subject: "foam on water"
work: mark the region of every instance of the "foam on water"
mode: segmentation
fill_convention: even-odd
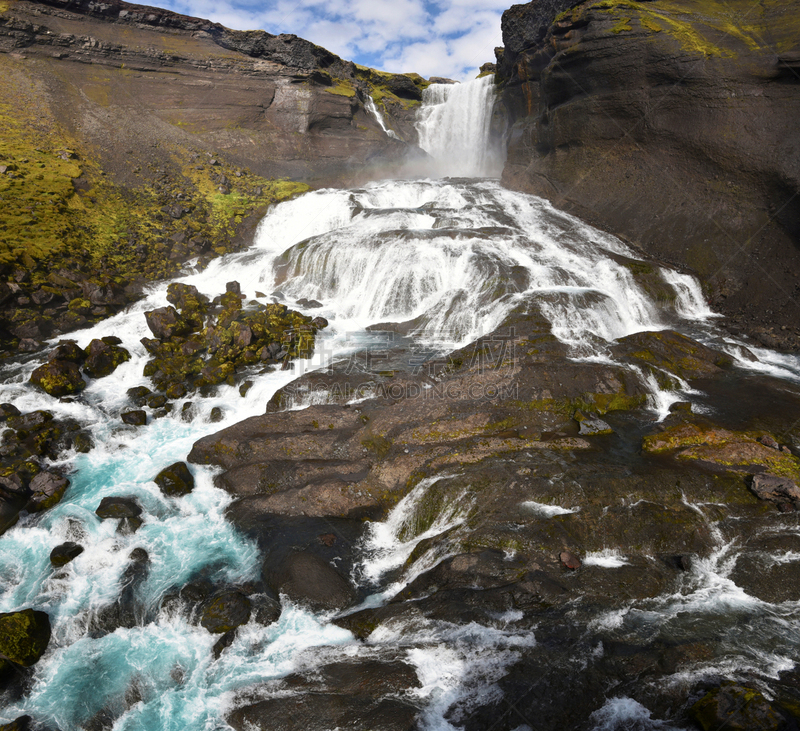
[[[236,279],[249,299],[259,290],[289,304],[303,297],[320,300],[331,326],[319,336],[316,355],[289,370],[251,376],[254,384],[244,399],[235,387],[221,386],[213,397],[193,396],[195,421],[182,422],[180,401],[172,414],[136,429],[120,426],[119,412],[128,407],[126,389],[148,383],[141,373],[148,356],[139,339],[149,336],[143,312],[166,304],[166,282],[153,286],[144,300],[100,324],[70,335],[83,347],[94,338],[116,334],[132,357],[107,378],[91,381],[78,399],[68,404],[42,395],[27,383],[36,358],[10,366],[0,390],[0,402],[12,402],[23,411],[47,408],[58,418],[73,417],[92,431],[97,446],[91,453],[64,458],[72,483],[62,503],[42,515],[26,517],[0,538],[0,612],[31,606],[47,610],[53,621],[53,642],[36,668],[29,702],[0,711],[3,721],[26,712],[71,729],[107,705],[124,711],[124,696],[133,688],[143,697],[117,720],[115,729],[216,729],[239,688],[293,671],[303,650],[321,645],[350,648],[350,633],[287,605],[277,626],[248,625],[216,663],[210,650],[215,638],[176,617],[161,616],[145,625],[95,639],[87,631],[96,612],[115,599],[133,548],[144,548],[150,557],[149,574],[137,591],[147,617],[155,617],[164,594],[202,572],[221,582],[239,583],[258,576],[260,558],[255,545],[236,532],[223,516],[231,497],[213,486],[213,470],[192,465],[196,490],[177,500],[165,497],[151,480],[163,467],[185,458],[195,440],[264,410],[268,398],[294,378],[360,348],[359,334],[369,324],[417,319],[417,339],[440,345],[467,343],[495,329],[515,307],[539,309],[574,356],[608,363],[610,341],[633,332],[674,326],[675,312],[655,301],[616,258],[635,256],[622,242],[556,210],[543,200],[502,189],[495,181],[478,182],[386,181],[355,190],[319,190],[274,207],[261,222],[253,248],[214,261],[204,270],[180,278],[213,298]],[[422,680],[428,729],[449,729],[458,720],[443,720],[449,703],[466,707],[497,692],[494,684],[522,644],[534,641],[528,633],[438,625],[408,628],[408,653]],[[377,592],[369,601],[376,605],[459,548],[446,534],[460,530],[473,504],[467,488],[422,528],[415,525],[418,507],[442,475],[420,482],[382,522],[368,524],[356,577]],[[729,578],[736,551],[721,539],[718,555],[696,563],[678,594],[655,601],[649,613],[628,607],[605,619],[610,632],[644,621],[665,626],[680,614],[756,617],[767,647],[779,631],[765,619],[765,605],[739,589]],[[144,525],[133,535],[117,535],[115,521],[100,521],[94,512],[102,497],[131,494],[144,506]],[[677,313],[697,323],[705,317],[698,289],[689,278],[664,273],[665,281],[676,290]],[[86,550],[66,567],[54,571],[48,559],[51,548],[67,540],[78,541]],[[665,391],[644,371],[659,415],[689,387],[676,381],[674,391]],[[800,375],[796,360],[758,350],[759,367]],[[767,650],[751,661],[772,671],[784,663],[783,654]],[[436,535],[442,540],[400,572],[423,539]],[[578,509],[529,502],[527,507],[544,515],[564,514]],[[597,566],[621,565],[622,556],[588,556]],[[378,633],[370,642],[387,647],[398,638]],[[792,624],[795,607],[771,614]],[[94,693],[89,707],[64,702]],[[223,422],[210,423],[213,407],[223,408]],[[732,619],[725,627],[736,640]]]
[[[652,718],[651,712],[641,704],[629,697],[619,696],[608,700],[603,707],[592,714],[592,720],[594,724],[592,731],[682,731],[681,729],[666,722]]]
[[[596,566],[604,568],[617,568],[628,564],[629,562],[618,550],[606,548],[600,551],[594,552],[588,552],[582,559],[582,563],[587,566]]]
[[[464,522],[467,518],[473,502],[466,490],[450,501],[447,506],[437,514],[431,525],[423,530],[417,528],[417,510],[431,488],[438,482],[450,479],[452,475],[440,475],[421,480],[392,510],[384,521],[368,522],[361,549],[362,561],[353,571],[357,581],[377,586],[383,577],[403,566],[419,544],[425,539],[443,535]],[[392,583],[367,603],[374,604],[386,597],[393,596],[418,575],[433,567],[447,556],[447,541],[440,541],[415,562],[413,569],[405,571],[401,579]]]
[[[576,513],[580,511],[580,507],[572,508],[564,508],[560,506],[546,504],[533,501],[525,501],[519,504],[523,508],[543,517],[552,517],[556,516]]]

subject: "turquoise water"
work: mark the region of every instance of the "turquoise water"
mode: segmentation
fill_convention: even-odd
[[[294,371],[253,374],[254,385],[243,399],[233,386],[205,398],[193,396],[196,418],[188,423],[179,417],[184,400],[175,403],[174,412],[139,429],[122,426],[118,413],[128,408],[126,389],[147,383],[141,372],[148,357],[139,339],[150,335],[142,313],[165,304],[166,282],[153,288],[145,300],[95,327],[72,335],[82,347],[95,337],[118,335],[133,357],[109,377],[91,382],[76,403],[62,403],[36,392],[26,381],[36,362],[9,367],[0,390],[0,402],[12,402],[21,410],[48,409],[58,417],[73,417],[92,430],[97,448],[85,455],[65,455],[63,462],[72,482],[62,502],[47,513],[26,518],[0,538],[0,612],[32,607],[49,613],[54,630],[49,648],[35,668],[28,698],[0,708],[0,722],[25,714],[68,731],[106,711],[115,731],[224,729],[226,710],[269,691],[263,683],[328,661],[375,656],[404,659],[418,671],[423,726],[429,731],[450,731],[460,724],[445,714],[456,701],[464,708],[496,698],[496,683],[522,650],[536,647],[533,632],[514,628],[520,617],[509,617],[491,626],[420,622],[413,627],[381,628],[363,644],[322,617],[285,602],[278,622],[266,628],[251,620],[217,661],[211,650],[218,637],[160,608],[164,596],[202,574],[217,584],[238,584],[259,578],[261,561],[257,548],[224,519],[231,497],[214,486],[214,470],[191,465],[197,486],[187,497],[166,498],[151,479],[164,467],[186,457],[196,439],[264,411],[270,397],[299,374],[349,356],[369,324],[426,315],[422,334],[427,341],[467,342],[492,329],[520,302],[538,302],[559,336],[581,356],[605,359],[607,341],[633,331],[665,327],[685,317],[700,329],[711,315],[690,278],[673,273],[664,282],[676,290],[675,310],[664,309],[633,283],[628,270],[606,254],[632,256],[624,244],[531,197],[505,191],[492,180],[478,183],[417,181],[380,183],[358,191],[317,191],[274,208],[259,229],[253,249],[221,259],[181,279],[213,297],[225,290],[225,283],[237,279],[248,297],[276,290],[276,258],[297,267],[281,284],[283,302],[308,297],[324,302],[318,313],[331,320],[313,359],[296,363]],[[405,509],[421,495],[410,495],[385,521],[366,530],[358,579],[376,591],[364,604],[375,606],[446,555],[428,551],[399,580],[395,573],[425,536],[407,536]],[[734,594],[720,566],[698,566],[693,585],[675,597],[663,597],[647,609],[649,628],[671,623],[677,615],[702,618],[706,607],[739,601],[752,616],[751,601]],[[120,581],[136,548],[147,550],[150,571],[136,591],[142,607],[142,625],[97,637],[91,632],[93,616],[119,596]],[[105,496],[134,496],[144,508],[144,524],[132,535],[118,535],[116,521],[101,521],[93,512]],[[604,632],[636,632],[640,609],[625,606],[614,616],[595,618]],[[80,543],[86,550],[61,570],[49,565],[51,548],[68,540]],[[648,712],[623,698],[598,716],[598,729],[623,713],[649,719]],[[460,524],[470,501],[468,497],[430,529],[442,532]],[[746,660],[775,673],[785,657],[765,643],[762,656]],[[511,269],[520,275],[517,289],[479,286],[485,277],[501,277]],[[763,357],[760,368],[789,370],[797,364]],[[796,606],[782,614],[792,633],[798,625]],[[215,406],[223,410],[223,422],[213,424],[208,417]],[[381,584],[391,573],[394,585]]]

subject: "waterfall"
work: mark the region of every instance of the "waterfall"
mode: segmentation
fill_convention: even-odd
[[[373,117],[387,136],[393,139],[400,140],[399,136],[392,130],[388,128],[382,115],[378,109],[373,99],[369,96],[368,96],[365,103],[365,108]]]
[[[465,343],[495,329],[516,306],[536,307],[575,356],[601,356],[610,340],[637,331],[687,323],[698,329],[707,316],[695,281],[664,269],[660,281],[675,294],[661,299],[635,278],[629,265],[636,255],[623,242],[553,208],[547,201],[504,189],[495,181],[424,181],[383,181],[353,190],[318,190],[274,207],[263,220],[252,248],[215,260],[205,270],[181,278],[212,298],[235,278],[249,298],[261,291],[295,308],[301,298],[318,299],[330,324],[319,339],[314,361],[297,361],[295,370],[254,372],[246,400],[235,386],[224,385],[211,395],[194,394],[195,421],[183,421],[180,401],[171,413],[134,430],[121,429],[116,415],[130,406],[125,389],[148,382],[142,374],[148,355],[140,339],[149,334],[143,312],[165,305],[167,282],[152,286],[144,300],[101,323],[70,335],[83,348],[94,338],[117,335],[132,357],[108,377],[92,381],[77,399],[54,400],[32,389],[26,381],[37,362],[28,360],[6,367],[0,402],[12,402],[23,411],[46,408],[58,418],[75,417],[92,430],[96,449],[70,458],[72,486],[63,501],[44,514],[27,517],[0,538],[0,613],[31,606],[48,611],[54,626],[51,646],[37,666],[28,696],[0,708],[0,725],[26,713],[62,729],[79,728],[108,707],[120,708],[117,731],[169,730],[196,731],[225,728],[224,718],[249,688],[303,669],[323,647],[329,659],[351,658],[362,650],[404,654],[420,676],[421,728],[452,729],[447,708],[466,697],[489,699],[495,683],[517,658],[517,650],[535,643],[530,630],[450,623],[417,628],[382,626],[366,645],[324,618],[284,603],[280,620],[266,627],[250,621],[218,660],[211,650],[218,639],[181,616],[156,611],[169,591],[201,575],[217,583],[245,584],[260,576],[258,548],[224,519],[231,497],[215,486],[213,470],[195,465],[196,490],[178,501],[163,495],[151,479],[161,468],[185,458],[194,440],[263,411],[268,398],[302,372],[360,349],[348,336],[378,322],[412,320],[419,336],[439,344]],[[378,605],[416,573],[397,574],[416,550],[415,572],[430,568],[458,546],[439,538],[465,521],[473,499],[465,491],[420,535],[408,530],[414,506],[443,474],[437,474],[402,499],[385,521],[364,534],[359,574],[377,593],[364,603]],[[152,621],[96,638],[86,630],[93,613],[114,599],[133,548],[144,548],[150,557],[150,573],[140,587],[142,605],[151,609]],[[137,498],[147,517],[135,534],[120,534],[110,521],[100,521],[93,512],[103,497],[122,494]],[[448,104],[485,93],[482,110],[488,109],[491,87],[483,80],[451,89],[447,101],[431,107],[448,120]],[[86,550],[68,566],[55,572],[48,558],[53,546],[78,540]],[[528,501],[523,509],[553,516],[579,512],[571,501],[562,508]],[[592,554],[593,570],[621,565],[617,554]],[[703,611],[719,582],[686,598]],[[790,367],[789,356],[775,356],[761,368]],[[221,424],[209,419],[215,406],[225,411]],[[135,704],[125,701],[130,688],[142,696]],[[468,173],[487,163],[476,154]],[[486,151],[483,144],[472,143],[471,153]],[[684,600],[667,597],[668,609]],[[787,619],[796,633],[796,616]]]
[[[499,177],[502,170],[503,158],[498,145],[492,144],[490,137],[492,111],[495,94],[493,76],[487,76],[462,84],[431,84],[423,93],[423,100],[416,123],[419,136],[419,146],[433,158],[435,174],[440,177]]]

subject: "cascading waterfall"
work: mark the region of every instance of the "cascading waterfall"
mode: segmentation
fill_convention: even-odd
[[[396,139],[400,139],[394,131],[388,128],[382,115],[372,98],[368,96],[365,102],[365,108],[373,117],[378,123],[384,133],[391,138]]]
[[[502,170],[503,159],[500,145],[490,139],[492,112],[494,96],[494,76],[487,76],[462,84],[431,84],[423,93],[423,103],[418,113],[417,126],[420,147],[434,159],[434,170],[438,177],[499,177]]]
[[[266,628],[250,622],[218,661],[211,654],[214,636],[159,607],[166,591],[200,573],[229,582],[245,582],[258,574],[258,552],[223,517],[230,497],[213,486],[212,470],[195,466],[196,491],[179,501],[164,497],[150,480],[165,465],[184,459],[194,440],[262,411],[271,394],[302,372],[347,355],[351,335],[379,322],[409,322],[415,337],[442,348],[466,343],[495,329],[518,306],[538,308],[575,358],[607,359],[610,341],[633,332],[670,327],[710,328],[710,313],[692,278],[663,268],[650,282],[675,296],[661,298],[633,275],[635,256],[622,242],[533,197],[508,191],[492,180],[378,182],[357,190],[319,190],[274,207],[260,225],[252,249],[213,261],[206,270],[180,279],[213,296],[235,278],[250,297],[259,289],[292,306],[299,298],[318,299],[331,326],[319,340],[316,355],[293,371],[256,375],[246,400],[232,387],[223,385],[215,396],[195,397],[196,420],[183,422],[180,401],[172,414],[131,432],[114,427],[129,387],[147,383],[141,372],[148,355],[139,341],[149,334],[142,313],[166,303],[166,283],[154,287],[144,301],[97,326],[71,335],[84,347],[93,338],[117,334],[132,354],[131,360],[105,379],[93,381],[75,402],[60,402],[35,392],[26,382],[36,363],[24,362],[8,369],[0,391],[0,402],[14,402],[21,410],[48,409],[57,417],[73,416],[91,427],[97,446],[90,454],[70,456],[72,486],[60,504],[38,517],[27,517],[0,538],[0,612],[31,606],[47,611],[53,620],[53,641],[35,671],[29,696],[0,710],[0,722],[28,713],[65,730],[76,728],[110,705],[122,708],[114,731],[219,729],[236,691],[292,672],[310,660],[302,651],[324,645],[332,656],[353,657],[362,651],[350,633],[286,602],[280,620]],[[383,628],[370,639],[370,651],[397,647],[416,668],[422,686],[418,698],[430,702],[422,720],[427,729],[455,729],[446,714],[453,699],[493,697],[491,687],[522,648],[536,645],[531,632],[426,622],[415,632]],[[441,175],[485,177],[497,174],[499,158],[487,148],[493,82],[488,78],[461,85],[430,85],[419,119],[421,145],[438,161]],[[373,605],[386,601],[378,585],[384,574],[400,567],[421,540],[462,524],[470,503],[466,500],[417,537],[402,534],[410,510],[433,479],[402,500],[383,525],[373,526],[365,538],[360,578],[376,590]],[[131,549],[142,546],[151,558],[151,571],[142,587],[148,622],[95,639],[87,630],[92,613],[114,598]],[[120,535],[93,514],[102,496],[133,494],[147,510],[144,524],[134,535]],[[692,597],[713,594],[718,569],[701,566],[692,575],[696,591],[689,598],[661,600],[669,613],[693,610]],[[55,574],[47,558],[53,546],[67,540],[79,540],[86,551]],[[609,717],[650,715],[623,698],[598,714],[598,728],[611,728]],[[555,508],[534,503],[527,507],[549,517],[577,512],[581,507]],[[594,565],[614,568],[623,558],[598,554]],[[207,417],[215,405],[225,409],[224,422],[211,424]],[[140,700],[126,708],[123,699],[135,687]],[[442,557],[426,553],[424,568]],[[777,370],[762,358],[757,367]]]

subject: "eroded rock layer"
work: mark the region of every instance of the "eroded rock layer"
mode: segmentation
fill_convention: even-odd
[[[512,122],[508,161],[502,180],[509,186],[544,196],[556,204],[638,244],[648,255],[691,268],[702,278],[715,306],[770,346],[797,347],[798,283],[800,224],[800,156],[796,144],[796,121],[800,115],[797,4],[772,2],[758,4],[657,0],[650,2],[585,2],[566,1],[517,4],[503,14],[504,49],[499,51],[498,77],[503,85],[502,99]]]

